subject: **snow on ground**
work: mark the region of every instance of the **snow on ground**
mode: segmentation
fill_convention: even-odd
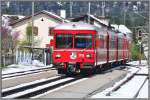
[[[134,61],[127,63],[128,64],[135,65],[139,65],[139,61]],[[141,65],[147,65],[147,60],[141,60]]]
[[[148,89],[148,79],[146,82],[139,93],[140,94],[136,97],[139,98],[148,98],[148,91],[147,93]]]
[[[132,81],[130,81],[124,85],[119,88],[119,90],[111,92],[112,93],[108,96],[106,96],[106,95],[110,89],[106,91],[106,90],[91,97],[94,98],[133,98],[136,94],[139,89],[145,80],[146,79],[146,75],[145,77],[141,76],[137,76],[133,78]],[[145,94],[147,92],[148,94],[148,87],[147,90],[144,91]],[[145,98],[147,97],[142,97]]]
[[[20,63],[22,64],[14,64],[7,66],[7,68],[2,69],[2,75],[5,74],[14,73],[15,72],[19,72],[31,70],[39,69],[43,68],[52,67],[52,64],[47,66],[46,66],[42,63],[36,60],[35,60],[31,63],[33,64]]]
[[[133,98],[136,94],[136,93],[142,85],[145,80],[146,82],[139,93],[139,94],[137,98],[148,98],[148,80],[146,80],[146,76],[136,76],[131,79],[133,80],[131,80],[122,86],[116,91],[111,91],[124,81],[130,76],[134,73],[137,72],[139,73],[137,74],[148,74],[148,66],[146,66],[147,62],[143,60],[142,63],[142,65],[146,65],[144,67],[140,67],[140,71],[139,68],[133,67],[129,67],[131,66],[127,67],[130,69],[128,69],[129,73],[127,74],[125,78],[124,78],[118,82],[116,82],[113,86],[108,88],[103,91],[92,96],[91,98]],[[138,61],[134,61],[127,64],[137,65],[139,64]],[[110,95],[107,94],[110,93]]]

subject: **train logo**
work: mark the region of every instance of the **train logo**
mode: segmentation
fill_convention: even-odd
[[[72,59],[76,59],[77,56],[75,52],[71,52],[70,58]]]

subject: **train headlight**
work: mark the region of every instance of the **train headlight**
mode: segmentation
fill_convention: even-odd
[[[91,54],[86,54],[86,58],[91,58]]]
[[[62,56],[60,54],[56,54],[56,58],[60,58]]]

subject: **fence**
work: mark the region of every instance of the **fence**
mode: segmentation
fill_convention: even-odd
[[[10,65],[16,63],[15,59],[15,55],[2,55],[1,60],[1,66],[5,66]]]
[[[32,53],[25,51],[23,51],[17,50],[16,55],[16,63],[19,64],[32,64]]]
[[[26,50],[22,50],[18,49],[15,54],[16,55],[3,55],[1,60],[2,64],[0,65],[5,66],[13,64],[19,64],[30,65],[34,62],[31,62],[35,60],[41,62],[39,63],[43,63],[43,65],[48,65],[52,64],[52,57],[51,50],[49,49],[39,49],[35,48],[37,49],[33,49],[33,52],[30,52]]]

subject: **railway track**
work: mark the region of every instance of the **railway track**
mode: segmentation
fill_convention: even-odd
[[[45,67],[47,68],[42,68],[30,70],[24,71],[15,72],[6,74],[2,74],[2,79],[12,78],[15,77],[24,75],[37,73],[46,71],[50,70],[54,70],[57,68],[51,67]],[[103,72],[109,71],[117,68],[124,68],[122,67],[118,66],[110,69],[105,69]]]
[[[14,77],[19,76],[30,74],[42,72],[50,70],[54,70],[56,68],[49,67],[45,67],[47,68],[42,68],[38,69],[30,70],[17,72],[5,74],[2,75],[2,79],[10,78]]]
[[[83,78],[74,77],[58,76],[54,76],[56,77],[52,77],[47,79],[38,80],[33,82],[27,83],[13,87],[8,88],[4,89],[2,89],[2,98],[13,98],[17,99],[18,98],[29,98],[34,97],[38,95],[42,94],[46,92],[54,89],[67,84],[74,82]]]
[[[40,96],[38,95],[41,95],[46,92],[51,91],[62,86],[72,83],[79,80],[84,79],[83,77],[74,77],[60,76],[57,76],[53,77],[46,79],[37,80],[33,82],[28,83],[24,83],[24,84],[8,88],[2,89],[2,98],[35,98]],[[108,70],[107,70],[103,72],[108,72],[115,69],[122,69],[122,67],[125,68],[122,66],[117,66],[119,67],[112,68]]]
[[[101,96],[106,98],[107,97],[114,98],[116,98],[112,96],[113,94],[114,92],[114,94],[117,93],[116,94],[120,92],[117,92],[120,88],[124,88],[124,90],[128,90],[127,86],[126,88],[127,84],[129,85],[133,85],[133,84],[137,86],[135,90],[137,91],[133,91],[136,93],[131,93],[133,94],[128,97],[127,95],[127,98],[137,98],[139,94],[139,93],[144,85],[148,80],[149,78],[147,73],[141,73],[140,70],[141,72],[141,67],[137,66],[135,66],[133,67],[138,69],[136,70],[132,73],[127,75],[124,79],[120,81],[111,88],[109,88],[100,93]],[[141,82],[140,84],[136,85],[138,84],[134,83],[135,79],[136,80],[140,79],[141,77]],[[95,94],[97,94],[97,90],[95,93],[91,93],[90,96],[87,97],[90,97],[95,98],[96,97]],[[133,82],[132,82],[130,81],[134,81]]]

